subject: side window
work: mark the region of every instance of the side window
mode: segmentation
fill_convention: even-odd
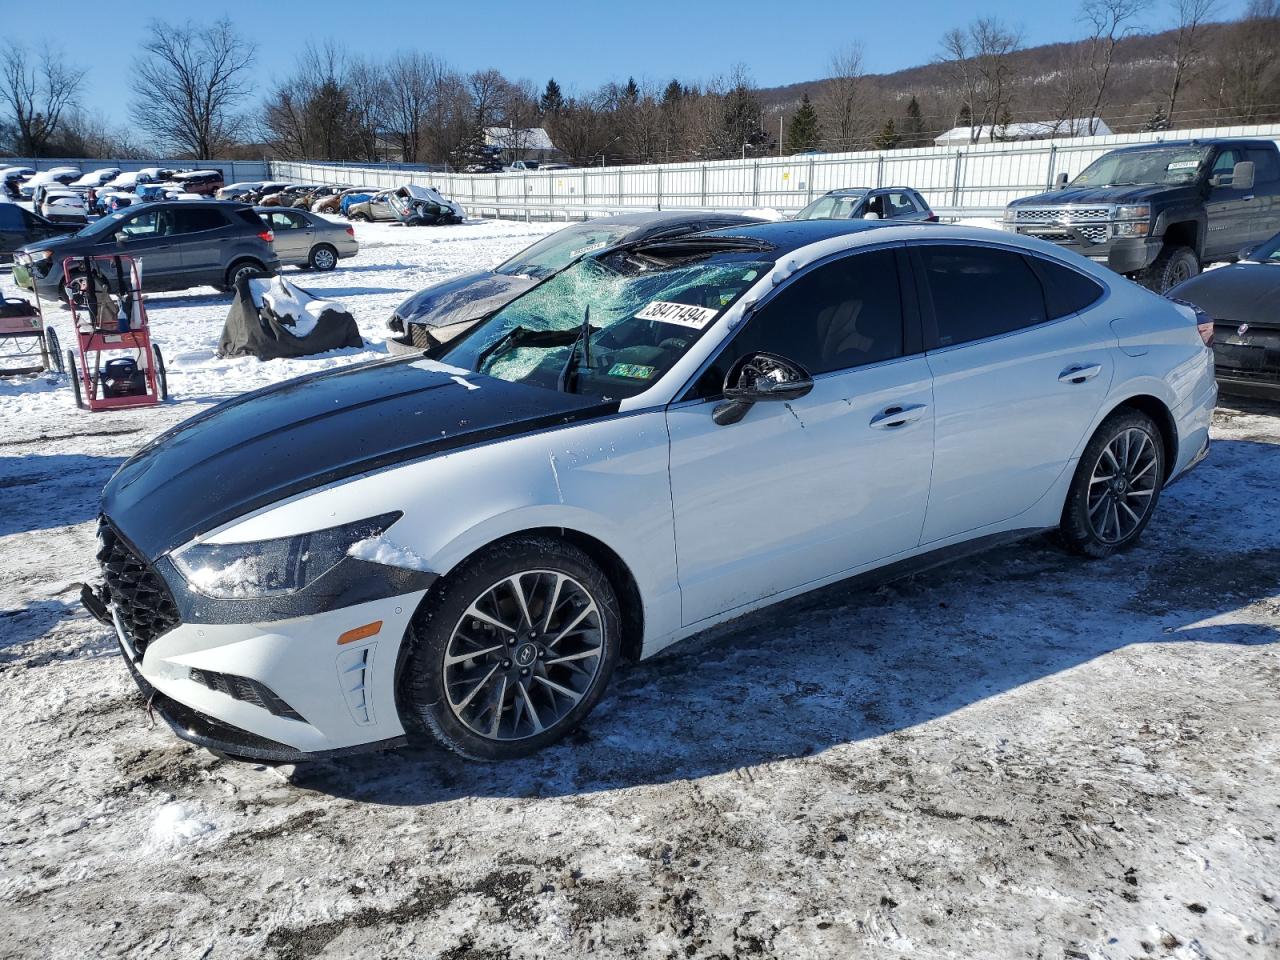
[[[1216,158],[1210,176],[1223,175],[1230,175],[1236,163],[1243,159],[1241,152],[1234,148],[1221,149]]]
[[[1105,291],[1104,287],[1094,280],[1071,268],[1036,257],[1026,257],[1042,283],[1048,318],[1055,319],[1082,311],[1097,301]]]
[[[910,218],[921,212],[910,194],[902,191],[891,191],[886,196],[886,204],[890,218]]]
[[[717,365],[725,372],[742,354],[758,351],[773,352],[801,364],[812,376],[895,358],[903,354],[903,313],[895,254],[890,249],[852,255],[825,265],[797,278],[752,316],[746,327],[736,336]]]
[[[295,228],[297,224],[287,215],[280,212],[269,214],[268,219],[273,230],[282,231],[287,231]]]
[[[117,231],[130,239],[140,239],[169,234],[170,220],[166,211],[151,208],[123,221]]]
[[[175,232],[184,234],[218,229],[226,225],[225,219],[220,211],[206,207],[180,208],[173,211],[176,222]]]
[[[1280,180],[1280,159],[1275,151],[1262,148],[1251,148],[1246,151],[1248,160],[1255,163],[1255,184],[1274,184]]]
[[[1047,319],[1044,294],[1040,282],[1022,256],[1013,252],[977,246],[953,246],[928,244],[918,248],[932,302],[938,347],[945,347],[1006,333],[1043,322]]]

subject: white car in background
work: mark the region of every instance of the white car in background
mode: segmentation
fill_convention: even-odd
[[[70,188],[60,187],[45,187],[43,185],[36,190],[35,195],[38,199],[33,205],[35,212],[56,223],[86,223],[89,212],[83,194]]]
[[[524,755],[561,738],[597,704],[619,659],[645,657],[712,625],[841,579],[895,575],[1052,528],[1079,554],[1105,558],[1136,544],[1165,488],[1206,456],[1216,392],[1208,319],[1050,243],[978,228],[857,221],[767,223],[613,246],[586,254],[426,357],[405,357],[328,370],[234,398],[177,426],[123,464],[104,489],[99,534],[104,587],[81,594],[91,613],[115,627],[126,662],[152,705],[183,738],[235,756],[290,762],[430,738],[468,757],[495,761]]]
[[[43,184],[47,185],[58,184],[64,186],[79,178],[83,173],[79,168],[67,166],[61,166],[38,172],[25,180],[19,185],[19,190],[23,198],[31,198],[36,188]]]
[[[122,172],[120,168],[111,167],[98,169],[84,174],[67,185],[73,188],[99,188],[115,178]]]

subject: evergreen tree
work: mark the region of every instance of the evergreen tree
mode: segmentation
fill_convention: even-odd
[[[1163,107],[1157,107],[1145,123],[1143,129],[1147,132],[1157,132],[1169,129],[1170,123],[1169,119]]]
[[[1005,141],[1012,139],[1008,132],[1008,128],[1013,122],[1013,118],[1008,105],[1005,105],[997,123],[993,129],[992,134],[992,140]]]
[[[560,112],[564,106],[564,100],[560,86],[554,78],[550,78],[542,95],[539,102],[539,108],[543,114],[554,114]]]
[[[973,122],[972,117],[972,112],[969,104],[965,103],[961,107],[956,119],[956,125],[962,127],[972,126]]]
[[[903,146],[922,146],[927,144],[922,113],[917,99],[913,94],[906,109],[906,118],[903,125]]]
[[[627,83],[623,89],[622,94],[623,99],[631,103],[635,103],[639,100],[640,92],[638,86],[633,77],[629,77]]]
[[[889,117],[872,142],[877,150],[890,150],[895,148],[898,144],[900,139],[895,127],[893,119]]]
[[[663,105],[671,104],[679,100],[684,96],[686,91],[678,80],[672,79],[665,89],[662,98]]]
[[[786,149],[788,153],[795,154],[816,148],[821,139],[821,128],[818,115],[806,92],[802,96],[801,103],[787,126]]]

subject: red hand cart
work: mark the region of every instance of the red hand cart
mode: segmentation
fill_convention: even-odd
[[[78,406],[92,410],[151,405],[167,398],[167,379],[161,351],[151,340],[139,268],[132,256],[121,254],[66,258],[63,264],[63,275],[79,350],[79,365],[71,351],[67,350],[67,368]],[[103,365],[104,354],[116,354]]]
[[[0,297],[0,376],[12,376],[50,371],[61,374],[63,358],[56,333],[52,327],[46,327],[39,298],[34,303],[22,298]],[[31,269],[31,257],[23,252],[13,254],[14,258]],[[7,365],[15,362],[20,365],[16,366]]]

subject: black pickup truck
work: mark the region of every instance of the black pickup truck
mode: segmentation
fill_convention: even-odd
[[[1160,293],[1198,273],[1203,264],[1236,260],[1241,250],[1258,243],[1280,230],[1280,152],[1272,140],[1226,140],[1169,142],[1118,149],[1101,156],[1068,184],[1066,174],[1059,174],[1057,189],[1011,202],[1004,213],[1005,229],[1051,241],[1107,265]]]

